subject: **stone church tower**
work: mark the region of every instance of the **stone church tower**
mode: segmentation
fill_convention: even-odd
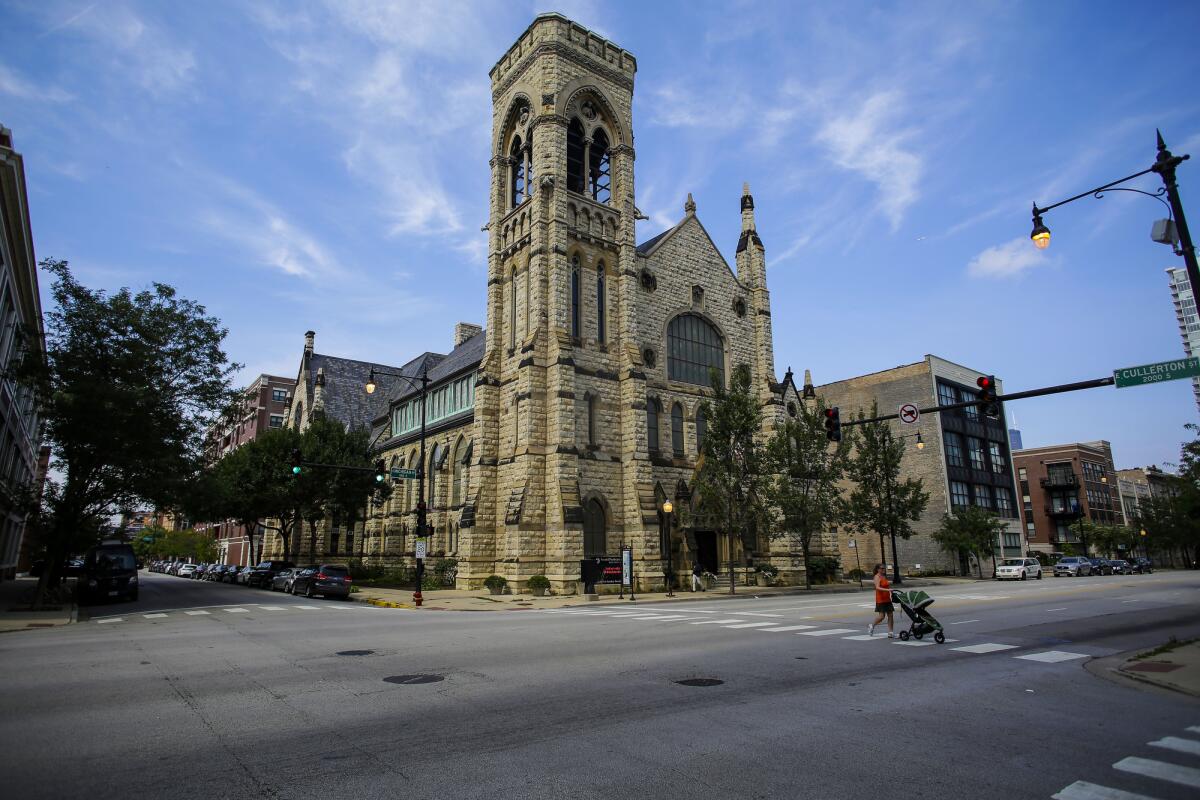
[[[687,497],[705,425],[699,402],[712,393],[706,384],[709,366],[727,376],[737,364],[749,365],[764,413],[764,433],[783,413],[787,389],[775,381],[764,247],[755,227],[753,199],[747,186],[741,199],[742,227],[734,274],[700,223],[690,195],[680,223],[638,247],[635,238],[634,151],[631,113],[636,61],[629,52],[555,13],[538,16],[491,71],[493,105],[486,347],[476,378],[472,438],[476,444],[459,545],[459,584],[474,586],[494,570],[519,587],[533,574],[547,574],[556,590],[574,591],[583,557],[616,553],[622,544],[633,545],[640,580],[662,583],[658,512],[664,499]],[[669,542],[677,574],[685,574],[697,558],[714,565],[733,553],[700,533],[675,529]]]

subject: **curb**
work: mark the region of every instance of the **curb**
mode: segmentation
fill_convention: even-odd
[[[1198,699],[1200,694],[1157,682],[1143,675],[1127,671],[1123,667],[1134,659],[1139,650],[1131,650],[1103,657],[1093,657],[1083,664],[1084,669],[1096,676],[1129,688],[1146,689],[1174,697],[1181,695]],[[1138,684],[1130,687],[1130,683]]]

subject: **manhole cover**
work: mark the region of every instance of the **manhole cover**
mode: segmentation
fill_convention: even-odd
[[[719,679],[711,678],[693,678],[674,681],[679,685],[695,687],[709,687],[721,685],[725,682]]]
[[[407,685],[418,684],[423,684],[439,682],[444,680],[444,676],[433,674],[417,674],[413,675],[402,675],[386,677],[382,680],[389,683]]]
[[[374,654],[375,650],[367,650],[349,650],[336,652],[336,655],[341,656],[365,656]]]

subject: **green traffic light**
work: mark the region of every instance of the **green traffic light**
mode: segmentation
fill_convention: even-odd
[[[301,473],[302,469],[299,465],[292,467],[292,472],[297,475]]]

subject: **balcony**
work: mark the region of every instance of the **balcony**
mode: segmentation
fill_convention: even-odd
[[[1072,472],[1050,472],[1047,477],[1041,479],[1040,484],[1043,489],[1073,489],[1079,487],[1079,482],[1077,476]]]
[[[1077,502],[1073,501],[1066,504],[1058,503],[1044,505],[1045,514],[1053,518],[1068,518],[1073,519],[1082,516],[1081,508]]]

